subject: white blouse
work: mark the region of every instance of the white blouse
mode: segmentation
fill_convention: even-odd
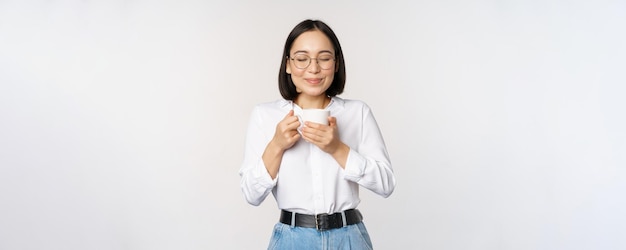
[[[324,152],[316,146],[301,139],[292,147],[284,152],[281,164],[276,179],[273,180],[267,171],[262,158],[264,150],[274,135],[276,126],[292,108],[297,116],[303,110],[291,101],[281,99],[276,101],[257,105],[252,112],[247,133],[243,163],[239,171],[241,178],[241,187],[246,200],[253,205],[259,205],[272,192],[280,209],[306,214],[334,213],[358,207],[359,201],[359,185],[387,198],[394,190],[396,182],[386,148],[378,126],[370,109],[364,102],[333,97],[326,109],[330,111],[330,115],[336,117],[340,140],[351,148],[343,170],[332,156]]]

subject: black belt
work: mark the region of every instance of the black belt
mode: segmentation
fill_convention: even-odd
[[[345,218],[345,225],[344,220],[342,213],[310,215],[302,214],[295,213],[295,218],[293,218],[293,224],[298,227],[315,228],[320,231],[330,229],[340,228],[347,225],[351,225],[356,224],[362,221],[362,216],[358,209],[350,209],[345,211],[344,210]],[[288,225],[292,225],[292,219],[293,213],[285,210],[281,210],[280,222]]]

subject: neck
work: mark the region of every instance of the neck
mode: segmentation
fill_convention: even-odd
[[[300,95],[294,100],[294,104],[295,103],[303,109],[323,109],[328,105],[330,101],[330,97],[325,96],[325,95],[313,97],[303,96],[304,95]]]

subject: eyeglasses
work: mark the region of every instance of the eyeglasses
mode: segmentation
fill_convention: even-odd
[[[317,58],[312,58],[307,55],[301,54],[299,54],[289,58],[293,61],[296,68],[301,69],[306,69],[310,65],[312,60],[316,60],[318,65],[323,69],[327,70],[333,68],[335,62],[335,58],[331,55],[321,55]]]

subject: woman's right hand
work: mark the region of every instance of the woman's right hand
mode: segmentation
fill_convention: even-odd
[[[294,111],[290,110],[286,116],[277,124],[275,134],[273,138],[268,145],[267,145],[262,157],[263,161],[268,172],[272,179],[276,179],[284,151],[291,147],[299,140],[301,136],[297,130],[301,126],[298,117],[294,116]]]
[[[301,125],[298,117],[294,115],[294,111],[290,110],[286,116],[277,124],[275,134],[271,142],[277,146],[283,151],[290,148],[299,140],[301,136],[297,130]]]

